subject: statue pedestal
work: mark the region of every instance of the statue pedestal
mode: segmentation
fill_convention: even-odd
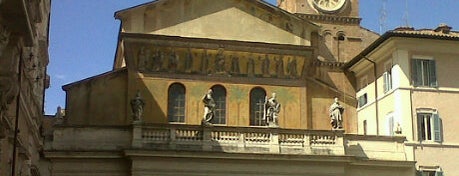
[[[279,125],[277,123],[273,122],[269,122],[268,125],[269,128],[279,128]]]

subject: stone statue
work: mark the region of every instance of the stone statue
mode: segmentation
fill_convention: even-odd
[[[276,93],[272,93],[272,97],[268,99],[266,96],[265,105],[264,118],[267,122],[268,125],[274,127],[278,127],[278,120],[281,104],[277,101],[276,97]]]
[[[139,121],[143,120],[141,118],[143,113],[144,107],[145,104],[143,99],[141,98],[140,93],[141,92],[137,91],[135,98],[131,100],[130,105],[131,103],[132,114],[133,112],[134,121]]]
[[[209,124],[212,119],[213,118],[216,105],[216,104],[212,96],[213,92],[212,89],[209,89],[207,93],[203,96],[202,101],[204,104],[204,114],[203,121],[202,119],[203,124]]]
[[[329,111],[329,115],[331,119],[330,124],[331,122],[332,127],[334,130],[338,129],[342,129],[343,127],[342,125],[343,119],[342,115],[344,111],[344,108],[339,104],[338,100],[339,99],[335,97],[334,99],[334,103],[330,106]]]

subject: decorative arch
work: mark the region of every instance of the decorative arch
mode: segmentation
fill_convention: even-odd
[[[185,110],[186,90],[184,85],[180,83],[174,83],[169,86],[168,93],[168,121],[171,122],[185,123]]]
[[[220,85],[215,85],[211,87],[211,88],[213,92],[213,98],[216,104],[215,110],[214,112],[214,116],[210,122],[213,124],[226,124],[226,104],[227,92],[224,86]]]
[[[253,126],[265,126],[267,122],[263,119],[264,109],[264,105],[266,96],[266,92],[263,88],[259,87],[254,87],[250,92],[250,125]]]

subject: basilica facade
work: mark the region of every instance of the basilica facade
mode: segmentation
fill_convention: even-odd
[[[354,75],[344,70],[343,66],[376,39],[378,35],[360,26],[358,0],[338,0],[332,1],[310,0],[279,0],[277,7],[260,0],[159,0],[115,12],[115,18],[121,21],[116,54],[112,71],[63,86],[67,94],[65,115],[53,128],[52,138],[46,141],[44,156],[49,162],[48,174],[57,175],[293,175],[414,175],[415,165],[405,154],[404,137],[398,136],[387,137],[357,135],[358,130]],[[333,103],[339,104],[340,114],[339,125],[332,130],[330,108]],[[269,111],[268,102],[277,106]]]

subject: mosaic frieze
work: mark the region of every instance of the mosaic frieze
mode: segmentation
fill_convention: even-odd
[[[220,75],[248,77],[295,78],[299,78],[302,73],[306,58],[304,56],[286,55],[277,54],[255,53],[239,51],[226,51],[222,48],[218,49],[175,48],[169,47],[144,47],[139,48],[137,53],[137,65],[139,71],[148,73],[161,72],[185,74]]]

